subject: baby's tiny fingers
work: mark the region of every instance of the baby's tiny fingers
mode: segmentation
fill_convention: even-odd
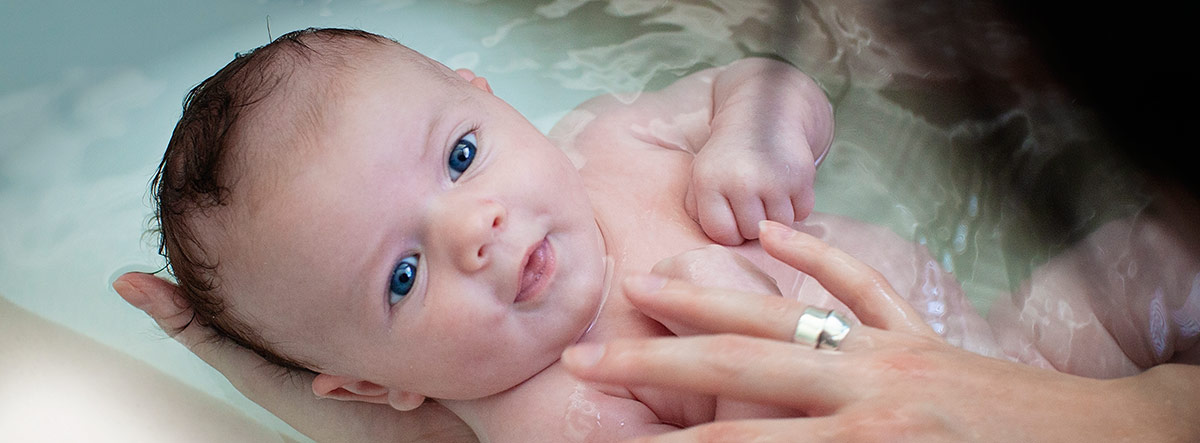
[[[766,197],[763,201],[766,208],[767,219],[786,225],[790,225],[799,219],[795,217],[795,212],[790,198],[784,195]]]
[[[693,186],[688,186],[685,197],[684,204],[685,211],[690,218],[698,224],[699,224],[699,216],[698,214],[696,193]]]
[[[803,220],[811,214],[815,205],[815,196],[813,191],[810,189],[791,197],[791,203],[794,213],[795,221]]]
[[[766,218],[766,212],[763,201],[756,195],[741,197],[731,200],[739,234],[742,239],[752,240],[759,238],[759,232],[758,223]]]
[[[738,245],[745,240],[739,233],[737,223],[729,203],[723,195],[718,192],[699,190],[696,197],[699,222],[704,232],[713,240],[718,243],[729,246]]]

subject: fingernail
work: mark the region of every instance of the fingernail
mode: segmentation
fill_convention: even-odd
[[[625,278],[625,288],[634,292],[647,293],[655,292],[664,287],[668,280],[661,276],[653,274],[633,274]]]
[[[779,236],[784,239],[789,238],[795,235],[796,231],[780,223],[768,220],[763,220],[759,222],[760,236],[765,235],[774,235]]]
[[[141,305],[145,302],[145,298],[142,292],[138,290],[135,286],[123,280],[118,279],[112,283],[112,287],[115,292],[131,304],[140,309],[145,309]]]
[[[603,356],[605,352],[605,348],[603,344],[591,343],[586,343],[573,346],[565,350],[562,357],[565,364],[579,368],[589,368],[596,365]]]

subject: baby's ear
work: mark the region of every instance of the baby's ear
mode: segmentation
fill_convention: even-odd
[[[343,401],[358,401],[379,404],[387,404],[400,411],[409,411],[421,405],[426,398],[421,395],[389,388],[378,384],[349,377],[331,375],[327,374],[317,374],[312,383],[313,392],[319,397],[336,399]]]
[[[474,86],[489,93],[493,93],[492,89],[485,78],[476,75],[470,70],[465,68],[461,68],[454,71],[458,74],[458,75]]]

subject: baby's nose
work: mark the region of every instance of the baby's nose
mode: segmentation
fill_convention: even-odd
[[[490,250],[505,222],[507,214],[503,205],[491,199],[483,199],[460,206],[459,214],[450,214],[442,220],[453,220],[445,224],[447,229],[442,232],[453,245],[452,253],[458,266],[465,272],[471,272],[479,270],[486,266],[491,259]]]

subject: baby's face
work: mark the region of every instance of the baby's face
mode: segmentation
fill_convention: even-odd
[[[340,74],[341,88],[318,106],[318,128],[293,146],[272,140],[270,130],[250,136],[261,146],[283,153],[257,156],[252,151],[242,158],[246,172],[234,188],[248,188],[245,198],[237,198],[220,262],[223,288],[235,313],[243,316],[282,352],[316,364],[323,373],[361,378],[377,384],[437,398],[469,400],[499,392],[520,383],[556,361],[562,349],[579,338],[598,312],[604,281],[603,246],[581,178],[566,156],[509,105],[449,71],[437,75],[401,57],[376,57],[350,74]]]

